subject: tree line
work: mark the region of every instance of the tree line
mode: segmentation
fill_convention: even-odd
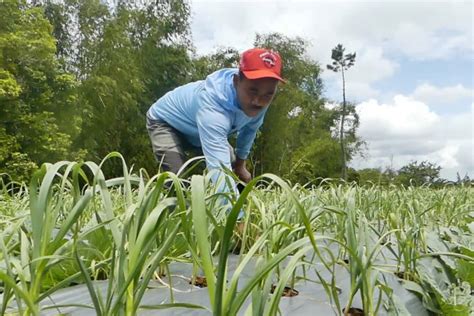
[[[193,45],[190,27],[190,5],[188,1],[169,0],[142,2],[120,0],[112,4],[98,0],[34,1],[7,0],[0,3],[0,114],[0,174],[8,174],[10,178],[19,181],[27,180],[35,169],[43,163],[61,160],[88,160],[99,161],[112,151],[119,151],[135,170],[143,168],[153,175],[157,170],[145,126],[145,114],[151,104],[168,91],[187,82],[203,79],[210,73],[222,67],[237,67],[240,53],[232,47],[223,47],[208,55],[198,56]],[[284,61],[283,77],[289,82],[281,87],[269,110],[250,157],[251,169],[255,175],[265,172],[275,173],[293,182],[306,183],[323,178],[339,178],[346,164],[362,147],[363,143],[356,135],[358,119],[354,104],[349,102],[330,108],[324,105],[329,101],[324,98],[320,64],[309,58],[307,52],[309,44],[304,38],[286,36],[277,33],[255,34],[254,45],[278,50]],[[109,176],[121,175],[121,164],[111,161],[104,167]],[[347,178],[357,179],[355,170],[349,170]],[[341,129],[341,111],[345,129]],[[344,148],[339,140],[344,139]]]

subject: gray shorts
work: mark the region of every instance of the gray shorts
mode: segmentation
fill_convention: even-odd
[[[193,156],[203,155],[201,148],[192,145],[186,140],[186,136],[162,120],[153,120],[147,116],[146,121],[146,125],[151,142],[154,155],[162,170],[172,172],[176,174],[186,161]],[[229,152],[232,164],[235,162],[235,155],[233,147],[229,144]]]

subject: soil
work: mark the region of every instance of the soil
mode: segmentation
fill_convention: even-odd
[[[412,281],[414,280],[413,273],[408,273],[404,271],[396,271],[398,272],[394,272],[394,275],[398,277],[399,279]]]
[[[290,297],[297,296],[299,293],[299,291],[288,286],[285,286],[285,287],[282,294],[283,297]],[[271,289],[271,293],[274,293],[276,286],[274,285],[272,285]]]
[[[105,271],[101,269],[102,270],[99,270],[96,276],[95,280],[107,280],[108,278],[107,272],[106,274]]]
[[[397,271],[399,272],[394,272],[394,273],[398,278],[403,279],[404,279],[405,275],[405,272],[403,271]]]
[[[342,311],[343,312],[345,316],[363,316],[365,315],[363,310],[359,308],[350,307],[347,313],[346,312],[344,307]]]
[[[194,279],[194,283],[192,283],[193,279],[192,278],[188,283],[201,288],[207,287],[207,281],[205,277],[200,276],[196,276]]]

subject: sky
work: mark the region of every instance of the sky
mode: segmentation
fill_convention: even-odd
[[[233,47],[241,52],[253,46],[256,32],[262,34],[276,32],[292,37],[300,36],[311,44],[306,54],[324,68],[331,60],[331,49],[341,42],[349,53],[356,52],[356,64],[346,72],[346,98],[355,104],[361,120],[357,135],[368,143],[364,156],[354,158],[350,165],[356,169],[389,167],[397,169],[413,161],[429,161],[442,167],[440,177],[455,181],[457,173],[474,178],[474,135],[473,64],[474,60],[473,19],[474,4],[470,1],[410,1],[406,0],[390,1],[359,1],[355,0],[311,1],[276,1],[272,0],[234,1],[215,1],[193,0],[191,4],[191,27],[193,40],[198,55],[210,54],[220,47]],[[336,102],[342,102],[340,74],[325,69],[322,75],[325,97]]]

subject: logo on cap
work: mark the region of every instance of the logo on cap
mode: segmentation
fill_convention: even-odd
[[[267,68],[271,68],[275,66],[276,64],[276,59],[275,55],[271,52],[267,51],[259,55],[259,56],[262,60]]]

